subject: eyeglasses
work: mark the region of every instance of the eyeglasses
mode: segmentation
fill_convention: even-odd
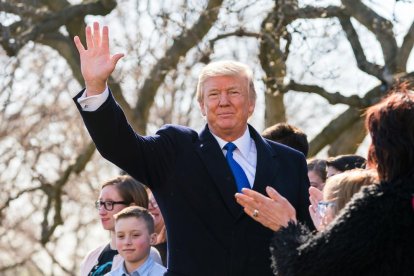
[[[101,201],[99,200],[95,202],[95,206],[98,210],[102,207],[100,206],[104,206],[105,210],[110,211],[112,211],[114,209],[114,205],[118,204],[122,204],[126,205],[127,203],[123,201]]]
[[[325,201],[322,201],[318,202],[318,212],[321,217],[324,217],[326,214],[328,207],[336,207],[336,202],[331,201],[323,202]]]

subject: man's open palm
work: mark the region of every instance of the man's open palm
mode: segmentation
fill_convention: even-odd
[[[101,93],[105,90],[107,80],[114,69],[119,59],[125,55],[119,53],[111,56],[109,50],[109,31],[107,26],[102,27],[102,35],[99,24],[100,23],[94,22],[93,27],[93,34],[90,26],[86,27],[86,43],[87,49],[84,48],[78,36],[73,39],[80,55],[81,66],[81,70],[85,83],[88,96],[95,95]]]

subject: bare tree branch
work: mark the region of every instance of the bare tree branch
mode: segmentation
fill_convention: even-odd
[[[62,199],[62,193],[64,185],[67,183],[71,174],[74,173],[78,174],[82,171],[94,153],[96,148],[94,143],[90,142],[85,148],[82,153],[78,156],[75,162],[71,165],[63,172],[60,178],[52,185],[44,184],[42,190],[47,194],[48,198],[48,203],[44,211],[44,220],[42,224],[42,229],[41,242],[44,246],[49,240],[49,239],[54,232],[57,226],[61,225],[63,222],[61,215]],[[48,220],[48,214],[54,209],[54,216],[52,225],[49,225]]]
[[[115,0],[112,1],[108,0],[102,0],[104,1],[87,2],[83,4],[73,5],[68,6],[58,12],[51,14],[48,16],[40,18],[36,25],[31,22],[19,21],[18,23],[7,27],[3,25],[0,27],[1,33],[12,34],[14,35],[5,36],[0,37],[0,44],[7,50],[7,54],[11,56],[16,55],[21,48],[29,41],[34,41],[46,33],[57,31],[59,27],[68,23],[75,18],[83,17],[89,14],[94,15],[105,15],[114,9],[117,3]],[[9,38],[13,37],[13,39]]]
[[[396,69],[396,65],[395,58],[397,54],[398,48],[396,40],[394,36],[393,29],[393,24],[389,21],[379,15],[374,11],[365,5],[362,1],[358,0],[341,0],[346,9],[346,12],[357,20],[375,35],[381,46],[384,58],[385,64],[391,74],[395,73]]]
[[[346,129],[350,127],[354,124],[361,118],[363,110],[358,108],[350,107],[336,118],[329,123],[319,134],[315,136],[309,144],[309,156],[314,156],[326,146],[333,143]],[[370,90],[364,97],[366,101],[371,101],[370,106],[371,105],[379,101],[379,100],[384,94],[384,92],[381,85],[379,85]]]
[[[331,104],[345,104],[357,108],[361,108],[368,107],[372,102],[368,99],[362,98],[356,95],[353,95],[348,97],[341,94],[341,92],[336,92],[332,93],[327,91],[323,88],[319,86],[315,85],[300,84],[295,82],[296,81],[291,80],[289,84],[285,86],[283,92],[288,92],[286,91],[293,90],[299,92],[304,92],[318,95],[324,98]]]
[[[311,19],[328,18],[339,17],[343,16],[343,13],[345,9],[343,7],[335,6],[321,7],[305,6],[307,7],[292,9],[284,9],[283,11],[287,21],[290,22],[297,19]]]
[[[260,33],[252,32],[245,31],[244,29],[240,29],[233,32],[226,33],[218,35],[214,38],[209,40],[210,46],[212,49],[214,46],[215,42],[232,36],[243,37],[248,37],[261,38],[262,36]]]
[[[351,22],[350,17],[344,16],[338,18],[347,37],[352,49],[359,69],[366,73],[374,76],[383,81],[383,69],[381,66],[372,63],[367,60],[362,47],[360,43],[358,35]]]
[[[397,72],[406,72],[407,68],[407,62],[411,52],[414,45],[414,20],[413,22],[407,33],[404,38],[403,42],[399,50],[397,57],[397,68],[398,66]]]

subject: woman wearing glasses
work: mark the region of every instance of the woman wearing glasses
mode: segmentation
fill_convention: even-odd
[[[103,275],[115,269],[121,264],[123,260],[116,250],[115,241],[116,237],[114,233],[114,220],[113,215],[125,208],[129,206],[139,206],[147,208],[149,203],[147,193],[144,186],[130,176],[119,176],[106,182],[102,185],[98,201],[95,202],[95,205],[98,210],[100,221],[104,229],[109,231],[111,239],[107,244],[100,246],[88,253],[81,265],[81,276],[85,276],[89,275],[94,276]],[[159,253],[155,248],[151,248],[151,255],[155,261],[161,264],[161,259]]]

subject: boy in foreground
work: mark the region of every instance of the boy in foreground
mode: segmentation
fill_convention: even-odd
[[[118,251],[124,260],[123,264],[116,270],[109,273],[106,275],[113,276],[118,276],[129,275],[133,276],[137,275],[142,276],[161,276],[167,271],[166,268],[155,262],[149,254],[151,246],[155,244],[157,235],[154,230],[154,221],[152,215],[144,208],[136,206],[132,206],[124,209],[115,215],[115,223],[116,245]]]

